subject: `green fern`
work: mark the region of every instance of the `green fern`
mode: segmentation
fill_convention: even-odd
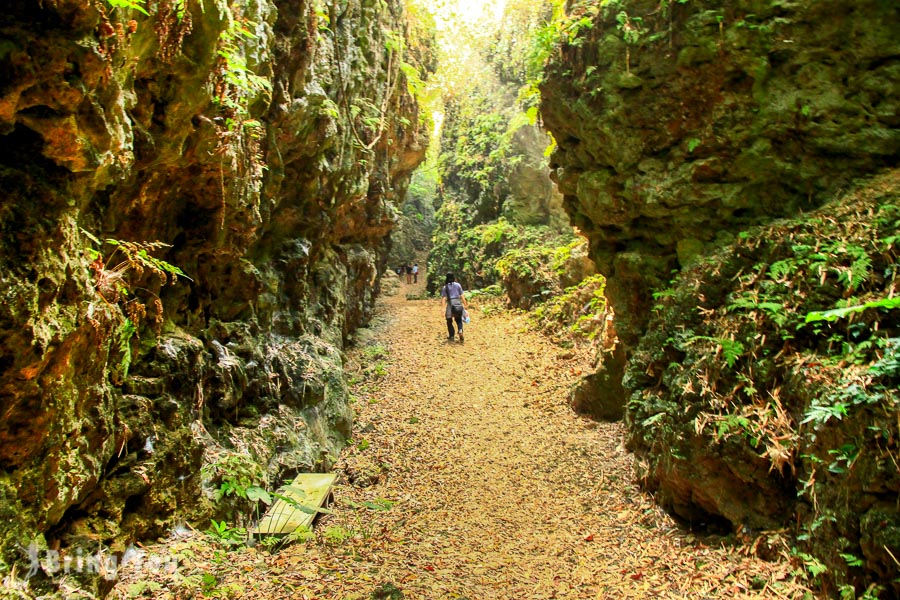
[[[842,418],[848,414],[848,405],[839,402],[829,405],[813,404],[805,413],[800,425],[808,423],[821,424],[827,423],[831,419],[842,420]]]
[[[712,342],[721,347],[726,363],[729,368],[733,367],[744,352],[745,348],[743,344],[736,340],[724,338],[718,338],[707,336],[694,336],[686,341],[688,344],[698,340],[702,340]]]
[[[729,368],[733,367],[737,360],[743,353],[745,349],[742,343],[735,340],[725,339],[716,339],[716,340],[722,348],[726,363]]]
[[[838,280],[842,282],[847,286],[848,291],[854,291],[863,283],[868,279],[872,263],[871,259],[868,255],[864,255],[857,258],[851,265],[850,269],[841,273]]]
[[[776,281],[785,278],[785,277],[794,273],[796,269],[797,265],[796,261],[792,259],[786,259],[773,263],[769,268],[769,272],[772,278]]]

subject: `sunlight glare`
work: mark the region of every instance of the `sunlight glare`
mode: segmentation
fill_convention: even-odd
[[[501,20],[505,6],[505,0],[447,0],[436,5],[434,9],[438,29],[455,29],[460,24],[465,23],[472,26],[479,21],[487,20],[490,25],[494,25]]]

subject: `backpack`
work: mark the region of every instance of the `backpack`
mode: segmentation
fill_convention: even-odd
[[[449,304],[450,304],[451,314],[453,317],[462,316],[464,308],[460,297],[450,297],[450,284],[447,284],[446,288],[448,300]]]

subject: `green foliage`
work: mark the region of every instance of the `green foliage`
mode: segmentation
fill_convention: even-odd
[[[529,279],[538,283],[537,287],[543,289],[552,284],[553,279],[550,275],[551,271],[548,269],[553,250],[542,246],[508,250],[496,263],[497,272],[504,279],[515,277],[521,279]]]
[[[867,249],[857,244],[839,239],[821,245],[817,248],[802,244],[796,244],[793,248],[797,256],[796,260],[798,267],[807,265],[812,276],[817,277],[823,284],[830,275],[837,275],[837,280],[843,284],[847,293],[856,291],[870,276],[872,263]]]
[[[306,525],[302,525],[292,532],[285,538],[285,542],[299,542],[304,543],[315,539],[315,534],[312,528]]]
[[[883,597],[882,595],[885,590],[885,587],[876,583],[870,583],[861,596],[857,596],[855,587],[850,584],[840,586],[839,591],[841,600],[878,600]],[[844,559],[850,567],[863,566],[856,563],[856,557],[848,554],[840,554],[840,557]]]
[[[796,271],[798,265],[796,260],[792,259],[785,259],[774,262],[769,268],[769,275],[775,280],[779,282],[785,281],[788,277],[793,275]]]
[[[893,392],[896,388],[896,381],[900,374],[900,338],[892,338],[886,341],[884,354],[867,369],[868,373],[872,379],[867,386],[857,382],[851,382],[816,398],[805,413],[801,424],[811,423],[815,427],[823,425],[832,419],[839,420],[848,415],[851,408],[856,406],[875,405],[882,403],[890,405],[896,402],[893,398]]]
[[[839,421],[848,414],[848,407],[845,403],[823,404],[813,403],[807,411],[801,423],[802,424],[812,423],[817,424],[822,424],[826,423],[833,418]]]
[[[738,341],[727,339],[717,339],[716,340],[720,345],[722,347],[725,360],[728,367],[733,367],[738,359],[745,351],[744,345]]]
[[[265,489],[258,486],[250,486],[245,492],[247,499],[252,502],[261,502],[266,505],[270,505],[273,501],[272,497]]]
[[[88,248],[88,252],[95,264],[95,269],[98,273],[98,279],[102,278],[106,281],[98,282],[98,287],[112,288],[118,293],[126,296],[131,293],[131,285],[125,281],[125,274],[133,273],[140,277],[146,269],[155,274],[165,281],[170,274],[173,284],[177,276],[191,280],[180,268],[153,256],[149,253],[172,246],[159,241],[147,242],[135,242],[108,238],[103,242],[82,228],[81,232],[98,248]],[[113,252],[104,258],[102,250],[104,245],[113,247]]]
[[[639,17],[630,16],[627,12],[623,10],[618,13],[616,17],[617,27],[626,43],[631,45],[635,45],[639,42],[643,29],[642,25],[643,19]]]
[[[338,525],[333,525],[325,528],[323,534],[325,541],[331,544],[338,545],[353,537],[353,532],[345,527]]]
[[[229,27],[220,34],[217,53],[221,61],[220,75],[225,83],[217,99],[219,104],[240,121],[248,119],[250,102],[261,92],[271,92],[271,82],[266,78],[255,73],[248,64],[247,57],[250,52],[248,45],[258,39],[252,29],[258,24],[250,20],[236,18],[228,11]]]
[[[894,380],[900,378],[900,338],[890,338],[885,341],[885,351],[882,356],[869,367],[868,372],[870,375],[884,381]]]
[[[379,361],[375,363],[373,369],[373,373],[376,378],[381,378],[387,375],[387,365],[383,361]]]
[[[244,544],[247,538],[247,531],[243,528],[233,528],[224,521],[211,520],[211,526],[205,532],[222,545],[228,548],[239,546]]]
[[[669,287],[664,289],[655,291],[652,294],[652,299],[660,301],[658,300],[674,299],[676,295],[676,291],[674,287]],[[660,302],[654,305],[653,309],[657,311],[664,309],[664,304]]]
[[[174,0],[174,4],[173,4],[176,16],[177,22],[180,23],[183,21],[187,11],[187,0]]]
[[[859,454],[860,450],[854,443],[847,443],[836,449],[828,450],[828,453],[836,459],[827,467],[829,472],[837,474],[845,474],[850,470]]]
[[[700,340],[712,342],[722,349],[725,360],[728,367],[732,368],[740,357],[745,352],[745,348],[744,344],[737,340],[725,338],[719,338],[707,336],[694,336],[685,341],[688,344]]]
[[[833,514],[826,510],[818,514],[818,516],[810,523],[809,523],[804,526],[805,532],[797,536],[798,541],[808,541],[814,533],[824,525],[830,523],[832,524],[837,522],[836,518]],[[815,462],[821,462],[814,456],[804,455],[803,459],[811,459]]]
[[[568,244],[555,247],[535,245],[509,250],[496,262],[496,269],[502,280],[503,286],[513,306],[527,308],[536,303],[544,302],[561,294],[561,282],[566,275],[566,270],[574,249],[584,247],[586,242],[582,239],[577,239]],[[602,297],[602,284],[599,296]],[[572,293],[577,293],[574,287]]]
[[[220,501],[224,498],[232,497],[249,500],[252,494],[256,500],[260,499],[258,490],[265,490],[265,475],[262,469],[251,457],[236,453],[226,452],[220,455],[215,462],[205,464],[201,469],[204,479],[217,486],[214,492],[215,501]]]
[[[465,75],[470,81],[463,92],[446,96],[439,163],[442,185],[441,197],[442,205],[436,216],[437,225],[429,265],[429,290],[433,292],[442,282],[438,277],[449,271],[456,272],[465,288],[489,286],[500,280],[494,264],[508,250],[520,250],[530,245],[521,238],[532,234],[503,220],[505,198],[510,196],[510,178],[524,159],[540,161],[539,157],[526,156],[516,131],[539,122],[537,74],[543,67],[544,51],[549,51],[560,31],[557,25],[544,29],[554,18],[562,16],[562,0],[555,0],[551,3],[515,1],[506,4],[503,29],[490,38],[473,36],[472,45],[487,44],[484,53],[490,64],[482,68],[494,70],[483,77],[475,76],[479,68],[469,68]],[[469,231],[482,225],[484,239],[478,240]],[[571,28],[590,26],[590,18]]]
[[[505,7],[503,19],[505,26],[495,35],[486,52],[490,58],[491,63],[503,81],[512,82],[531,89],[537,95],[537,83],[541,80],[545,63],[556,47],[563,39],[562,27],[566,19],[562,1],[554,0],[550,2],[508,2]]]
[[[319,32],[330,32],[330,24],[331,26],[330,16],[327,5],[320,0],[314,2],[313,8],[316,16],[317,24],[317,28]]]
[[[389,511],[392,509],[395,502],[382,498],[378,498],[373,501],[366,501],[362,503],[362,506],[370,510],[378,511],[382,512]]]
[[[724,438],[736,431],[740,433],[748,433],[752,432],[751,422],[747,417],[740,415],[735,415],[726,415],[717,422],[716,429],[716,439],[719,440]]]
[[[105,302],[118,305],[120,311],[115,335],[111,342],[118,356],[118,364],[111,369],[113,383],[121,384],[127,376],[134,357],[131,342],[138,335],[142,320],[146,317],[148,303],[154,307],[155,332],[158,336],[162,324],[163,314],[162,303],[157,295],[142,285],[144,273],[154,275],[162,284],[175,283],[179,277],[191,280],[181,269],[161,259],[152,256],[151,252],[170,246],[161,242],[132,242],[109,238],[103,242],[82,228],[81,231],[95,247],[85,249],[92,260],[91,266],[98,294]],[[112,247],[113,251],[104,257],[104,247]]]
[[[554,246],[571,243],[573,236],[570,232],[561,233],[545,226],[529,226],[515,225],[502,218],[494,222],[474,226],[471,221],[473,217],[463,204],[453,201],[446,201],[436,213],[437,228],[432,240],[432,248],[429,257],[428,289],[432,292],[439,290],[445,273],[453,272],[465,289],[482,288],[499,283],[502,277],[497,265],[498,261],[510,252],[523,250],[530,247],[544,247],[546,255],[549,262]]]
[[[502,245],[504,241],[510,241],[518,235],[517,229],[504,218],[502,216],[498,221],[481,226],[481,242],[485,247],[492,246],[496,247]]]
[[[143,6],[146,0],[107,0],[108,3],[115,8],[120,8],[137,10],[145,15],[149,16],[149,14]]]
[[[391,235],[392,242],[388,262],[390,269],[403,264],[428,250],[432,233],[435,226],[435,212],[434,201],[438,193],[437,169],[427,165],[413,174],[402,208],[402,215],[399,220],[399,225],[393,231]]]
[[[370,596],[371,600],[404,600],[405,597],[401,589],[389,582],[383,582],[377,586]]]
[[[863,185],[820,211],[743,232],[718,254],[679,275],[670,287],[653,294],[658,307],[627,370],[633,393],[628,408],[632,442],[641,452],[651,476],[677,453],[697,456],[689,451],[728,438],[716,459],[744,480],[752,480],[765,490],[768,483],[745,466],[745,456],[761,456],[788,481],[798,481],[794,492],[811,511],[797,513],[802,551],[795,555],[799,574],[837,590],[848,578],[858,583],[861,551],[849,541],[835,548],[834,540],[859,540],[859,521],[845,517],[860,509],[859,489],[874,476],[897,483],[890,457],[896,444],[900,353],[897,289],[899,211],[882,202],[897,198],[896,174]],[[847,597],[855,598],[855,592],[847,587]]]
[[[389,356],[389,350],[384,344],[376,343],[366,346],[363,350],[363,355],[366,360],[371,361],[385,359]]]
[[[391,510],[396,503],[390,500],[382,498],[377,498],[372,501],[366,501],[359,503],[350,500],[346,501],[351,508],[358,509],[365,509],[378,512],[386,512]]]
[[[401,70],[405,76],[407,81],[407,90],[409,94],[418,100],[422,97],[427,90],[425,82],[422,79],[419,70],[414,66],[406,62],[402,62],[400,66]]]
[[[546,331],[556,333],[565,331],[576,336],[593,340],[605,332],[608,314],[605,293],[605,277],[598,274],[586,278],[574,286],[569,287],[559,294],[551,297],[536,307],[530,315],[532,323]]]
[[[786,323],[788,316],[782,303],[755,298],[748,296],[740,296],[731,300],[727,307],[729,312],[736,311],[761,311],[769,317],[777,326],[782,326]]]
[[[810,579],[814,580],[829,570],[822,561],[808,553],[801,552],[797,552],[796,555],[802,562],[806,574]]]
[[[824,311],[812,311],[806,314],[805,323],[811,323],[821,321],[833,322],[856,313],[869,309],[880,309],[889,310],[900,308],[900,296],[890,298],[883,298],[856,305]]]
[[[129,584],[126,590],[129,598],[137,598],[143,596],[145,592],[149,592],[154,598],[161,594],[162,586],[160,583],[153,581],[140,581],[132,584]]]
[[[772,25],[765,23],[759,23],[760,18],[756,14],[750,13],[745,15],[742,19],[735,21],[734,26],[740,29],[746,29],[751,31],[755,31],[763,33],[772,33]]]
[[[136,334],[137,330],[133,322],[129,318],[125,318],[118,329],[117,340],[117,345],[121,358],[118,369],[120,379],[126,378],[132,361],[131,340]]]
[[[498,284],[494,284],[483,288],[473,290],[466,292],[468,298],[473,299],[479,297],[499,298],[503,296],[503,288]]]
[[[565,245],[556,247],[552,250],[550,268],[560,276],[564,273],[567,265],[572,256],[573,251],[580,248],[586,250],[586,241],[582,238],[578,238]]]
[[[487,93],[483,92],[462,98],[456,98],[448,104],[442,140],[443,153],[440,162],[444,181],[458,179],[461,187],[466,188],[471,196],[475,197],[492,186],[509,172],[508,164],[514,159],[508,134],[510,118],[502,109],[498,110],[498,99]],[[489,218],[497,214],[487,214]]]
[[[363,375],[365,379],[381,378],[387,375],[388,369],[388,365],[387,360],[389,356],[389,351],[386,346],[379,344],[372,344],[363,348],[362,357],[365,363],[362,370]]]

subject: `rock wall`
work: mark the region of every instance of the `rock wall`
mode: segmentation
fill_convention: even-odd
[[[898,239],[900,228],[900,171],[894,169],[859,186],[847,195],[803,217],[748,230],[730,245],[686,269],[657,305],[648,330],[629,362],[625,384],[631,394],[626,417],[628,446],[637,456],[637,475],[662,505],[692,525],[726,524],[768,554],[778,550],[769,532],[782,530],[796,536],[792,543],[828,568],[818,579],[833,592],[839,586],[854,586],[859,594],[873,582],[884,586],[882,597],[894,597],[899,591],[892,555],[900,551],[900,472],[895,464],[900,453],[900,321]]]
[[[384,243],[412,169],[424,158],[426,139],[400,65],[421,60],[405,49],[406,21],[399,1],[350,0],[321,4],[305,0],[159,0],[118,9],[101,0],[53,0],[41,3],[16,1],[0,17],[0,184],[6,195],[0,211],[0,275],[4,296],[0,312],[0,389],[3,411],[0,428],[0,573],[19,558],[15,550],[41,532],[67,545],[90,540],[121,550],[134,536],[162,534],[173,516],[203,518],[212,511],[204,499],[212,488],[249,470],[258,484],[275,484],[292,471],[327,467],[351,429],[340,351],[347,335],[369,318],[383,268]]]
[[[739,534],[761,552],[779,552],[777,538],[760,530],[789,531],[811,576],[832,594],[864,593],[896,598],[897,494],[896,373],[896,310],[879,303],[896,295],[896,167],[900,149],[897,90],[900,85],[899,5],[877,0],[854,2],[761,0],[666,2],[634,0],[614,3],[571,3],[563,43],[552,59],[541,87],[543,120],[559,144],[551,163],[571,221],[591,240],[591,255],[604,275],[624,353],[609,365],[625,388],[592,392],[626,396],[629,448],[637,454],[638,475],[664,506],[691,524],[722,526]],[[882,308],[864,308],[834,325],[806,326],[806,314],[871,302]]]
[[[726,3],[698,0],[682,3],[634,0],[574,8],[570,39],[552,59],[541,87],[543,120],[559,143],[551,164],[571,221],[589,237],[599,270],[609,277],[607,291],[616,311],[619,336],[632,348],[644,329],[652,302],[652,290],[666,287],[672,271],[726,242],[747,225],[817,207],[860,175],[896,164],[900,143],[896,90],[900,44],[894,31],[900,9],[893,3],[875,0],[848,3],[831,0],[814,1],[744,0]],[[591,26],[577,25],[586,17]]]

